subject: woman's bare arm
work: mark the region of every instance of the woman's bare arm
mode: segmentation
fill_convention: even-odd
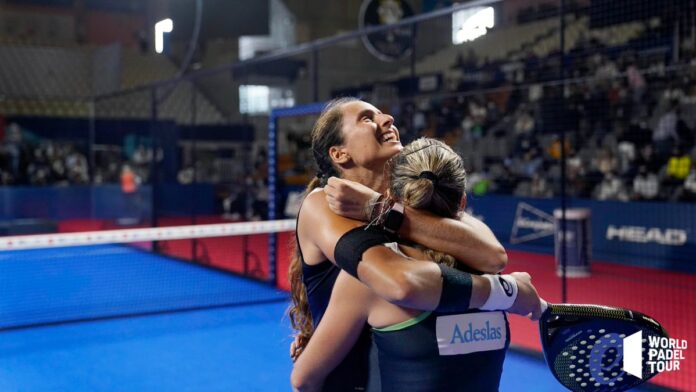
[[[344,358],[356,342],[367,320],[371,303],[374,296],[371,290],[345,272],[341,272],[336,280],[326,312],[306,347],[295,363],[291,378],[292,385],[295,390],[304,392],[319,391],[326,377]]]
[[[379,296],[390,302],[414,309],[425,310],[434,310],[439,303],[442,290],[442,278],[441,271],[435,263],[416,263],[382,246],[376,246],[366,251],[358,268],[358,278]],[[306,196],[301,212],[299,236],[304,251],[313,247],[335,264],[334,250],[337,242],[348,231],[363,224],[362,222],[348,219],[337,215],[331,212],[321,191]],[[480,302],[472,303],[472,308],[482,305],[489,294],[490,284],[487,279],[474,276],[474,285],[471,298],[483,298]]]
[[[507,264],[508,258],[505,250],[488,226],[479,220],[468,214],[464,214],[460,220],[449,219],[440,217],[426,211],[407,207],[405,211],[403,223],[399,231],[399,235],[421,245],[449,254],[474,269],[486,273],[497,273],[502,271]]]
[[[504,269],[508,260],[505,250],[487,225],[468,214],[464,214],[461,220],[444,218],[422,210],[406,208],[404,221],[399,231],[399,235],[416,243],[451,255],[471,268],[486,273],[498,273]],[[367,206],[379,193],[357,182],[331,177],[324,191],[326,200],[331,211],[337,214],[354,220],[367,221],[366,211],[370,210]]]
[[[437,264],[433,262],[416,262],[407,260],[402,256],[383,246],[375,246],[363,252],[363,260],[358,266],[358,275],[360,279],[377,292],[386,294],[381,296],[389,302],[405,307],[422,310],[435,310],[439,304],[443,283],[441,271]],[[469,309],[478,308],[486,302],[490,292],[490,284],[486,279],[479,276],[472,276],[472,288]]]
[[[376,246],[364,252],[357,268],[358,278],[378,296],[392,303],[417,310],[435,310],[439,304],[443,290],[442,272],[436,263],[416,263],[381,246]],[[333,213],[329,208],[322,192],[316,192],[307,196],[303,204],[298,235],[302,245],[303,253],[306,254],[305,249],[320,253],[335,264],[334,250],[337,243],[342,236],[353,228],[361,226],[362,222],[344,218]],[[540,314],[540,304],[538,295],[528,276],[526,281],[513,274],[518,283],[519,293],[516,302],[508,311],[518,314],[526,315],[532,313],[535,320]],[[471,292],[462,294],[471,294],[468,309],[477,308],[484,304],[490,293],[490,282],[485,278],[473,274]]]

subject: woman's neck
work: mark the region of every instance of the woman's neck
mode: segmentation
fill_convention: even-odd
[[[363,168],[354,168],[356,169],[344,172],[343,178],[360,183],[378,192],[383,193],[386,191],[387,185],[386,177],[383,171],[376,171]]]

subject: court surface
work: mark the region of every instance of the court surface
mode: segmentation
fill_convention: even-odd
[[[0,312],[5,330],[0,333],[0,391],[289,391],[289,376],[292,365],[287,355],[291,332],[285,312],[287,305],[287,294],[266,284],[146,252],[129,246],[103,245],[87,247],[5,252],[0,253]],[[510,351],[507,357],[501,385],[501,391],[557,391],[562,390],[540,358]],[[7,326],[19,319],[26,323],[48,325],[14,329]],[[65,318],[90,321],[62,324],[57,322]],[[168,313],[182,304],[192,310]],[[187,298],[173,306],[167,302],[177,298]],[[109,318],[123,313],[141,316]]]
[[[287,355],[290,331],[284,314],[287,304],[281,303],[250,305],[220,309],[82,323],[4,332],[0,341],[0,390],[5,391],[284,391],[289,390],[289,375],[292,365]],[[562,390],[542,361],[526,354],[511,352],[506,357],[500,391],[558,391]]]

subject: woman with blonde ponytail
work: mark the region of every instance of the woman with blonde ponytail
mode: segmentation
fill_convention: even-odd
[[[293,377],[304,379],[295,385],[298,389],[311,391],[322,383],[322,378],[345,349],[353,344],[357,334],[340,326],[347,325],[357,328],[367,323],[371,326],[379,355],[379,366],[382,391],[497,391],[506,350],[509,344],[509,328],[504,311],[481,312],[477,310],[460,312],[423,312],[390,303],[343,271],[337,278],[330,302],[316,333],[296,363]],[[455,218],[461,214],[465,205],[466,174],[461,158],[445,144],[433,139],[417,139],[390,161],[390,185],[387,194],[390,199],[412,208],[426,210],[445,218]],[[452,256],[416,245],[385,243],[385,247],[415,263],[421,263],[425,260],[455,266],[456,262]],[[466,335],[474,330],[478,338],[485,336],[487,344],[468,344]],[[454,323],[455,327],[447,330],[449,324]]]
[[[353,280],[378,298],[410,308],[430,311],[440,309],[468,310],[486,304],[492,289],[490,280],[430,263],[413,263],[408,256],[390,251],[380,244],[363,249],[356,260],[343,264],[347,252],[339,252],[337,247],[347,235],[365,224],[361,221],[340,216],[332,211],[347,202],[339,196],[357,192],[356,209],[364,213],[357,218],[368,219],[367,212],[375,212],[375,216],[390,215],[389,206],[380,195],[386,192],[389,173],[387,163],[403,149],[392,117],[363,101],[347,98],[331,102],[317,120],[312,133],[312,148],[318,171],[317,177],[310,183],[298,216],[296,251],[290,269],[293,303],[290,310],[291,321],[298,334],[294,356],[309,364],[321,356],[323,337],[317,342],[314,332],[319,324],[335,324],[340,317],[323,317],[340,271],[335,262],[351,273]],[[492,273],[500,271],[507,261],[504,249],[484,224],[467,215],[440,215],[407,206],[401,227],[396,227],[399,236],[405,241],[412,241],[453,256],[451,260],[456,260],[475,270]],[[310,373],[293,372],[292,383],[297,389],[322,390],[313,381],[324,380],[323,391],[366,390],[367,375],[373,376],[374,372],[368,371],[367,360],[370,342],[370,332],[364,321],[357,324],[342,324],[339,335],[349,335],[345,341],[350,343],[336,349],[323,365],[326,370],[320,377],[304,377]],[[539,314],[539,299],[527,275],[512,276],[519,287],[519,294],[509,311],[523,314]],[[380,201],[376,208],[367,208],[366,201]],[[311,343],[300,356],[301,349],[311,337]],[[316,349],[307,351],[313,345]]]

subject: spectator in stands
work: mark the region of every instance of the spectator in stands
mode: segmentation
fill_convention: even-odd
[[[636,153],[635,144],[629,141],[622,140],[618,143],[617,147],[618,169],[618,173],[622,176],[631,176],[635,174],[634,166],[634,162],[636,158]]]
[[[641,165],[638,170],[638,172],[633,181],[633,198],[636,200],[653,200],[658,197],[660,190],[659,180],[656,174],[649,172],[645,165]]]
[[[598,82],[603,83],[607,83],[613,80],[617,77],[619,73],[615,63],[610,59],[604,57],[598,54],[594,59],[596,68],[595,74],[595,78]]]
[[[147,165],[152,159],[152,149],[146,148],[144,144],[139,144],[133,154],[132,157],[133,164],[134,164],[138,167]]]
[[[677,113],[677,103],[673,102],[667,112],[666,112],[661,116],[657,125],[653,131],[652,139],[655,146],[655,152],[658,157],[666,157],[669,153],[674,145],[679,139],[676,129],[678,120]]]
[[[268,187],[264,179],[257,179],[253,182],[253,195],[252,208],[253,214],[250,220],[268,220],[268,200],[269,194]]]
[[[64,162],[60,154],[61,152],[58,148],[56,154],[51,161],[52,176],[54,184],[61,185],[67,185],[69,184],[67,176],[67,173]]]
[[[139,182],[139,179],[135,173],[128,164],[122,166],[120,182],[121,180],[121,188],[122,192],[126,195],[131,195],[136,194]]]
[[[682,187],[677,190],[676,195],[676,199],[682,201],[692,202],[696,201],[696,162],[693,162],[691,170],[689,174],[685,180]]]
[[[527,178],[531,178],[539,169],[543,163],[543,156],[538,148],[532,148],[525,154],[520,164],[521,175]]]
[[[487,120],[487,110],[486,106],[477,101],[473,99],[469,101],[468,110],[469,115],[468,117],[471,122],[471,126],[469,127],[470,133],[474,139],[480,139],[485,135],[485,131],[484,127]]]
[[[507,165],[501,165],[501,174],[495,180],[494,187],[495,192],[505,194],[512,194],[517,185],[517,178],[511,170]]]
[[[473,171],[469,174],[468,187],[470,193],[477,196],[482,196],[488,193],[489,188],[491,184],[488,174],[484,171],[477,170]]]
[[[243,186],[236,186],[231,188],[229,194],[224,198],[222,202],[224,214],[223,215],[224,218],[231,219],[236,221],[241,219],[245,210],[245,197],[247,196]]]
[[[66,146],[67,154],[65,158],[65,163],[68,179],[71,184],[85,184],[89,182],[89,177],[87,159],[83,154],[76,150],[73,145]]]
[[[26,165],[26,155],[25,146],[22,142],[22,131],[20,127],[17,123],[11,123],[6,130],[3,148],[6,157],[7,167],[6,169],[9,175],[8,179],[11,178],[12,183],[19,184],[26,183],[27,181],[25,169]]]
[[[582,197],[591,197],[591,193],[595,186],[600,180],[590,181],[588,179],[586,166],[580,154],[576,154],[576,155],[569,157],[566,165],[567,171],[566,179],[568,185],[566,189],[569,196]]]
[[[596,166],[599,172],[606,176],[609,173],[616,173],[618,168],[618,160],[610,148],[605,148],[600,151],[597,157],[596,162]]]
[[[693,130],[687,124],[682,115],[681,107],[677,107],[676,112],[677,121],[676,126],[676,133],[679,140],[680,146],[686,151],[690,150],[694,145],[695,139]]]
[[[688,175],[691,167],[691,157],[679,146],[673,148],[673,152],[668,161],[666,172],[666,182],[682,183]]]
[[[674,106],[679,105],[684,97],[685,97],[685,93],[682,86],[676,82],[672,81],[669,87],[664,90],[662,98],[670,103]]]
[[[538,173],[534,173],[531,180],[530,189],[530,197],[542,198],[551,197],[552,195],[552,191],[549,186],[544,176],[543,176]]]
[[[660,171],[665,161],[660,159],[655,155],[653,145],[647,144],[640,149],[640,153],[635,163],[639,167],[642,165],[646,166],[648,172],[656,173]]]
[[[599,200],[617,200],[626,201],[629,199],[623,183],[612,171],[605,174],[603,181],[598,186],[596,190],[596,198]]]
[[[530,113],[523,104],[521,105],[516,114],[516,118],[514,126],[515,135],[528,134],[532,133],[535,127],[535,123],[534,119]]]
[[[553,141],[549,145],[547,149],[547,153],[552,160],[556,161],[560,160],[561,156],[561,142],[558,136],[554,135]],[[572,154],[572,150],[570,146],[570,142],[566,139],[564,143],[565,149],[565,156],[567,157]]]
[[[645,92],[646,88],[646,82],[640,70],[637,66],[635,62],[631,62],[626,70],[626,75],[628,84],[631,91],[631,95],[633,102],[637,104],[641,102]]]
[[[132,168],[129,164],[124,164],[121,168],[120,178],[121,190],[129,210],[127,213],[128,215],[121,218],[127,218],[136,222],[140,221],[145,213],[146,209],[146,202],[143,194],[139,190],[139,186],[142,180]]]
[[[513,154],[518,157],[522,157],[530,151],[539,147],[539,144],[536,135],[531,132],[524,132],[517,136],[513,150]]]
[[[413,130],[416,135],[421,133],[423,129],[425,129],[427,124],[426,119],[426,115],[425,111],[420,108],[414,108],[414,112],[412,120],[413,126]]]
[[[586,136],[595,137],[595,145],[600,146],[603,136],[610,131],[609,122],[610,115],[609,114],[610,107],[608,99],[608,95],[604,89],[594,86],[585,98],[582,114],[585,114],[589,127],[589,134]]]
[[[623,139],[630,141],[635,144],[636,148],[639,149],[646,145],[650,143],[652,139],[652,131],[648,128],[646,119],[643,117],[638,118],[633,118],[630,120],[630,124],[626,133],[625,134]]]

